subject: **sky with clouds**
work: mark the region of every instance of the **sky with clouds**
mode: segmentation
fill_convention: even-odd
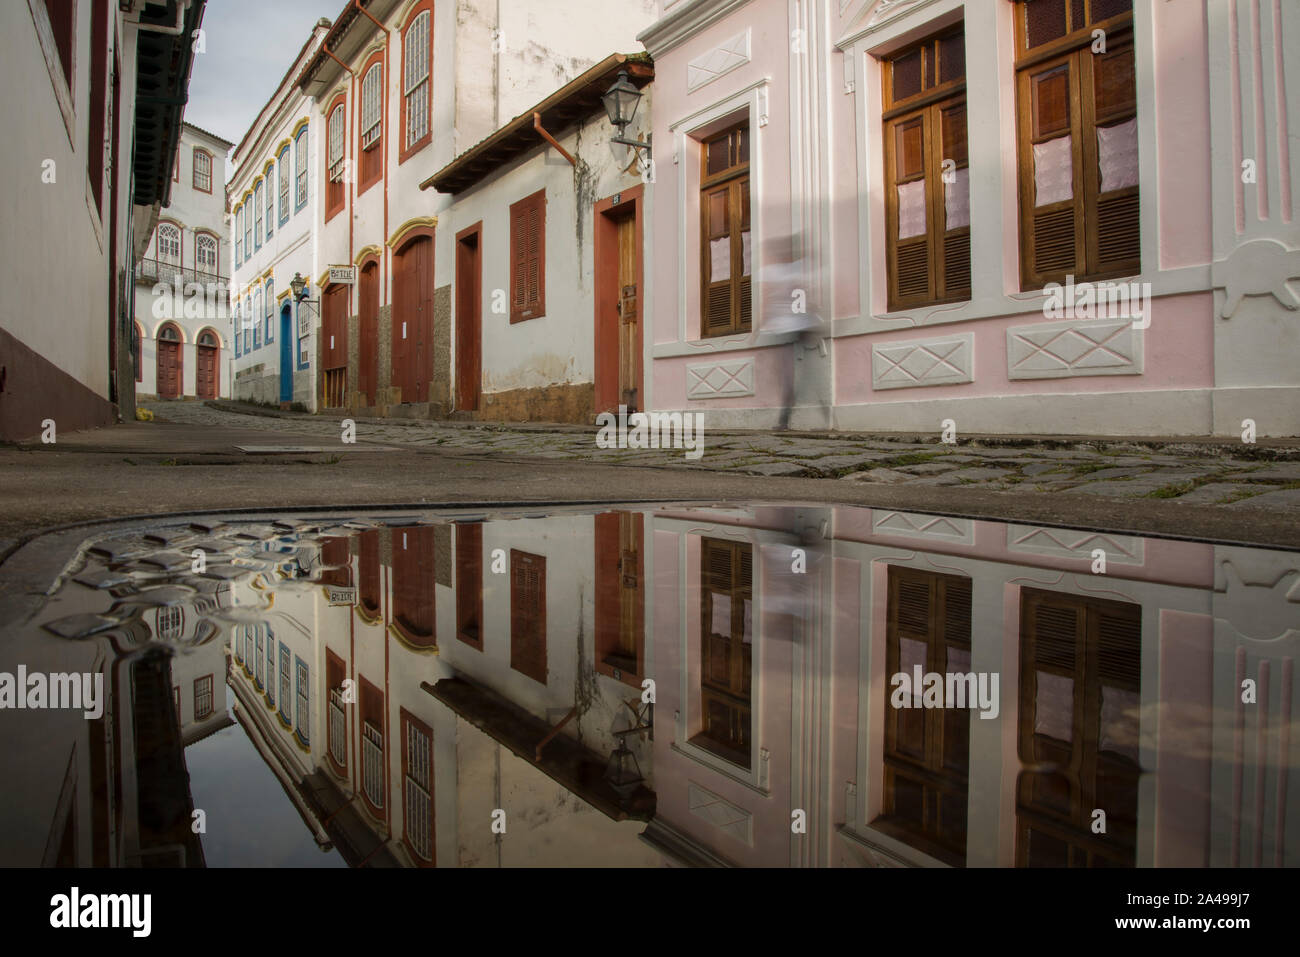
[[[237,144],[277,87],[319,18],[333,20],[344,6],[343,0],[207,0],[203,21],[205,51],[194,58],[189,89],[189,100],[184,113],[184,120]]]

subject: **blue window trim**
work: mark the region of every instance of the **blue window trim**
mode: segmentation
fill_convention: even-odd
[[[279,662],[282,673],[286,659],[290,659],[290,666],[292,666],[291,656],[288,647],[281,641],[279,645],[280,652],[279,657]],[[291,723],[291,714],[285,710],[287,705],[282,694],[279,703],[279,711],[282,719]]]
[[[309,126],[304,126],[299,132],[295,138],[294,143],[295,163],[294,170],[294,181],[290,184],[294,194],[294,214],[307,206],[308,195],[303,195],[301,203],[298,202],[296,185],[298,177],[302,171],[299,167],[300,165],[297,159],[297,147],[298,139],[307,135]],[[304,193],[309,194],[310,188],[310,175],[307,176],[307,189]],[[305,144],[304,151],[307,148]]]
[[[275,193],[273,184],[275,183],[276,168],[273,162],[271,169],[266,173],[267,179],[267,194],[268,204],[266,212],[266,238],[268,244],[274,233],[274,229],[276,217],[273,212],[275,200]]]
[[[234,351],[235,358],[239,358],[242,354],[241,343],[241,338],[239,334],[239,319],[236,315],[235,320]]]
[[[250,316],[250,324],[252,328],[252,336],[253,350],[260,349],[262,345],[261,328],[261,319],[260,315],[264,307],[262,296],[263,289],[256,289],[252,298],[253,306]]]
[[[235,267],[242,265],[243,258],[242,254],[243,248],[242,241],[243,205],[236,207],[234,214],[234,224],[236,232],[235,243]]]
[[[273,280],[268,279],[264,289],[266,298],[264,319],[265,327],[264,340],[268,346],[274,342],[274,320],[278,318],[278,309],[276,311],[273,287]]]
[[[294,664],[295,668],[295,734],[304,745],[310,745],[310,733],[309,728],[304,728],[304,723],[310,723],[310,672],[307,664],[302,658],[295,656]],[[305,693],[307,701],[306,707],[307,715],[296,715],[298,703]],[[307,680],[302,679],[302,672],[306,672]]]
[[[291,147],[286,145],[278,157],[277,166],[278,173],[282,177],[287,177],[292,168],[289,159]],[[279,212],[279,194],[277,191],[276,205],[279,224],[282,228],[288,222],[292,209],[292,199],[286,204],[282,216]],[[287,195],[292,196],[291,192],[294,188],[294,180],[289,176]]]
[[[262,233],[257,222],[257,211],[264,209],[262,201],[262,194],[263,184],[259,182],[255,187],[252,201],[253,203],[253,209],[252,226],[255,250],[260,250],[263,242]]]
[[[268,701],[273,708],[275,704],[276,686],[276,672],[275,668],[276,662],[275,654],[276,650],[276,640],[272,630],[268,624],[266,629],[267,633],[266,660],[267,669],[266,694]]]
[[[297,334],[298,324],[298,318],[295,311],[293,318],[293,324],[295,343],[295,359],[296,369],[300,371],[310,368],[310,359],[306,362],[302,361],[302,337]],[[297,303],[296,309],[303,308],[302,303]]]

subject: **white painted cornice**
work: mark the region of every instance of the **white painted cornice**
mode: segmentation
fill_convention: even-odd
[[[902,18],[934,4],[939,0],[878,0],[866,16],[866,10],[858,21],[836,42],[836,48],[846,52],[861,40],[887,27],[892,23]]]
[[[656,59],[746,4],[750,0],[686,0],[679,7],[639,34],[637,38]]]

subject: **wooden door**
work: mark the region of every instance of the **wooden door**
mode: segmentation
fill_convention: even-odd
[[[379,269],[377,263],[371,262],[360,272],[359,291],[359,367],[357,389],[365,398],[365,405],[375,405],[378,379],[377,361],[378,357],[377,328],[379,301]]]
[[[435,541],[434,528],[430,526],[392,528],[393,610],[394,622],[405,638],[416,647],[431,647],[436,644],[435,625]]]
[[[543,685],[547,684],[548,672],[546,629],[546,561],[545,557],[512,549],[510,554],[511,668],[524,674]]]
[[[400,403],[427,402],[432,352],[432,288],[433,282],[432,239],[422,235],[402,249],[394,259],[394,301],[392,343],[392,383],[401,389]]]
[[[160,338],[157,341],[157,387],[158,397],[166,399],[179,398],[181,394],[182,382],[180,343],[174,339]]]
[[[347,316],[350,286],[336,284],[327,288],[324,294],[322,332],[323,407],[328,408],[342,407],[345,401],[347,368]]]
[[[595,635],[596,670],[633,687],[640,687],[644,658],[643,622],[644,616],[643,517],[637,512],[611,512],[595,516],[596,581],[595,586]]]
[[[218,395],[218,378],[219,374],[218,353],[218,348],[212,345],[200,343],[197,348],[196,377],[196,396],[201,399],[216,399]]]
[[[481,275],[480,243],[481,223],[461,234],[457,241],[456,280],[456,410],[471,411],[478,409],[481,388]]]
[[[595,275],[594,318],[594,409],[595,413],[616,412],[620,404],[635,412],[645,406],[642,383],[640,286],[642,281],[639,251],[642,235],[640,216],[642,189],[638,185],[597,203],[594,218],[594,271]]]
[[[638,272],[635,213],[630,212],[617,220],[618,270],[617,274],[618,354],[618,392],[620,404],[626,405],[630,412],[641,407],[639,372],[639,326],[641,318],[638,307]]]

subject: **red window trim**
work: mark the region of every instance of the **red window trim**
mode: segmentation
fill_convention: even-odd
[[[346,165],[348,160],[347,113],[346,93],[339,93],[329,104],[325,111],[324,147],[321,152],[324,169],[322,184],[325,196],[325,210],[324,221],[327,223],[347,206],[348,168],[345,164],[343,179],[338,185],[340,199],[336,205],[329,205],[329,198],[333,188],[330,178],[330,147],[331,119],[337,107],[341,105],[344,109],[342,120],[344,141],[343,146],[343,158]]]
[[[376,50],[366,61],[358,71],[355,117],[356,128],[354,142],[357,153],[354,168],[357,185],[356,197],[360,197],[372,186],[385,176],[386,121],[386,98],[388,75],[386,49]],[[369,150],[361,150],[364,88],[365,77],[377,61],[380,67],[379,122],[379,138]],[[360,178],[363,154],[375,154],[376,171],[365,181]]]
[[[213,184],[215,173],[215,169],[214,154],[205,148],[198,146],[194,146],[192,153],[192,161],[191,180],[192,188],[196,190],[210,195],[213,190]],[[208,157],[209,167],[208,175],[209,183],[209,188],[205,190],[198,186],[196,180],[196,175],[197,167],[193,160],[194,154],[203,153]]]
[[[401,756],[401,782],[403,841],[418,867],[436,867],[436,823],[434,748],[434,736],[432,728],[402,706],[399,710],[399,728]],[[410,812],[406,799],[405,785],[409,765],[406,744],[406,734],[408,725],[412,725],[429,738],[430,745],[429,768],[430,817],[429,823],[431,859],[426,861],[416,851],[408,836],[409,825],[407,816]]]
[[[407,47],[406,38],[414,18],[424,11],[429,11],[428,52],[429,76],[428,116],[427,131],[423,137],[407,147],[403,147],[399,153],[399,166],[432,142],[433,68],[434,19],[432,0],[423,0],[412,9],[402,29],[402,47],[401,72],[398,78],[399,114],[399,143],[404,143],[406,135],[405,90],[406,57]]]

